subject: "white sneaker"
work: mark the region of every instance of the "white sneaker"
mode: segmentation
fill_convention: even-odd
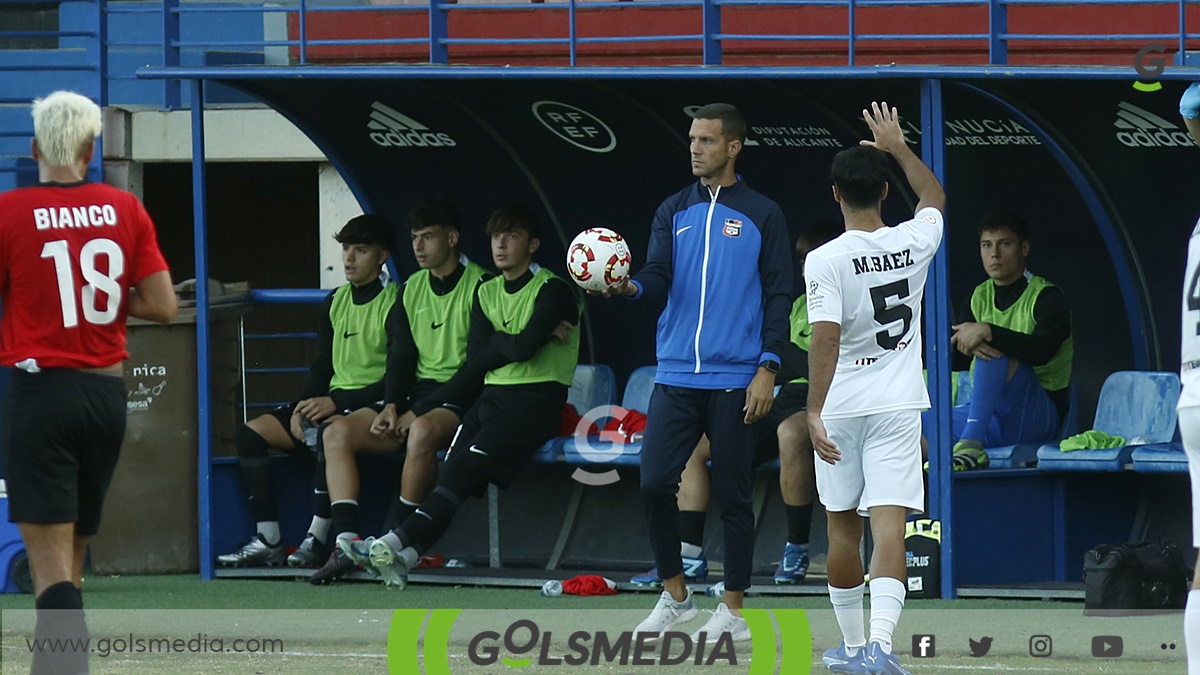
[[[639,623],[634,632],[634,640],[637,640],[640,633],[657,633],[658,637],[647,640],[652,642],[675,626],[690,621],[697,616],[698,610],[692,602],[692,590],[688,588],[687,595],[684,601],[680,602],[675,601],[669,591],[663,591],[655,607],[646,619]]]
[[[709,644],[714,643],[719,635],[723,633],[730,633],[734,642],[750,640],[751,634],[746,621],[743,617],[735,616],[729,609],[725,603],[720,603],[710,619],[697,631],[691,634],[692,643],[698,643],[702,633],[706,635],[705,639]]]

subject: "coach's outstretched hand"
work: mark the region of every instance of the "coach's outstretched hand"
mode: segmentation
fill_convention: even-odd
[[[1195,82],[1190,85],[1181,98],[1179,106],[1180,114],[1186,119],[1197,119],[1200,115],[1200,82]]]
[[[605,298],[609,298],[618,296],[631,297],[637,293],[637,288],[632,282],[630,278],[626,277],[625,279],[601,291],[586,291],[590,295],[598,295]]]
[[[898,109],[890,107],[886,102],[872,102],[870,110],[863,109],[863,116],[873,135],[874,140],[860,140],[860,145],[870,146],[893,155],[901,151],[908,152],[908,147],[898,120]]]

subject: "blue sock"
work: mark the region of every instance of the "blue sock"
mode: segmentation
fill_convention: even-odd
[[[974,365],[974,387],[970,404],[968,418],[960,440],[976,441],[982,445],[984,440],[998,400],[1007,382],[1009,359],[1005,356],[987,361],[976,358]]]

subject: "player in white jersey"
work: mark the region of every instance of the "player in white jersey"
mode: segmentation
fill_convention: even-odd
[[[920,443],[920,411],[929,406],[921,364],[921,305],[928,268],[942,240],[945,193],[935,176],[909,148],[901,132],[896,109],[875,102],[863,113],[875,139],[838,153],[832,165],[833,193],[841,208],[847,232],[809,254],[805,271],[809,320],[813,328],[809,367],[808,421],[815,452],[818,493],[828,513],[828,580],[831,601],[844,638],[841,646],[825,651],[823,661],[832,672],[906,674],[892,648],[892,636],[904,603],[906,568],[904,542],[905,520],[910,511],[921,512],[924,503]],[[919,199],[914,219],[889,228],[881,219],[881,202],[887,195],[887,154],[895,158]],[[870,564],[871,619],[869,644],[864,630],[862,565],[859,555],[864,516],[869,514],[875,547]]]
[[[1188,458],[1193,506],[1193,545],[1200,549],[1200,481],[1200,222],[1196,223],[1189,242],[1182,301],[1181,371],[1182,392],[1178,406],[1180,431]],[[1200,675],[1200,574],[1194,576],[1193,583],[1185,608],[1184,633],[1189,675]],[[1180,102],[1180,111],[1186,126],[1194,141],[1200,146],[1200,82],[1195,82],[1186,90]]]

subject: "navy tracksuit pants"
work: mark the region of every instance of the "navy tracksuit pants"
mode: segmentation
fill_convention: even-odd
[[[755,434],[752,426],[744,424],[746,389],[708,390],[656,384],[650,402],[641,461],[641,494],[647,520],[651,546],[660,577],[666,580],[682,573],[677,495],[682,472],[702,434],[707,434],[712,448],[711,473],[712,495],[721,510],[725,545],[725,585],[728,590],[745,590],[750,586],[754,541],[754,522],[752,500],[752,477]]]

